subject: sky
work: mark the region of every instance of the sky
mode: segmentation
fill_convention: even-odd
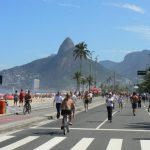
[[[150,49],[150,0],[0,0],[0,66],[0,70],[22,65],[38,59],[46,57],[57,53],[60,46],[65,39],[65,38],[70,37],[74,43],[84,42],[87,44],[87,48],[93,53],[93,59],[98,58],[98,61],[107,60],[118,62],[122,61],[125,55],[131,52],[144,50],[145,49]]]

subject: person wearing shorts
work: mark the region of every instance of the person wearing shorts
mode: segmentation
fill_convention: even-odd
[[[64,115],[68,115],[69,117],[69,125],[72,125],[72,121],[71,123],[72,119],[72,109],[75,109],[75,105],[72,99],[71,100],[71,95],[68,93],[67,92],[66,96],[62,102],[61,107],[61,115],[63,116]],[[63,127],[63,121],[62,119],[62,123],[61,130]]]
[[[136,92],[133,92],[133,94],[131,98],[132,107],[133,111],[133,115],[136,116],[136,112],[138,100],[139,100],[138,95],[137,97]]]

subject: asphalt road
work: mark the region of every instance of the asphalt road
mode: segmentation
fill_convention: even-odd
[[[133,116],[130,102],[124,104],[124,108],[122,112],[119,112],[116,103],[116,107],[114,110],[112,123],[107,122],[107,114],[105,105],[99,106],[92,109],[87,112],[81,112],[76,115],[72,126],[70,126],[70,131],[65,137],[60,129],[61,123],[61,119],[57,120],[51,120],[43,122],[36,124],[28,129],[26,129],[16,132],[12,133],[8,133],[0,136],[0,150],[13,150],[11,149],[20,150],[46,150],[50,149],[57,150],[113,150],[150,150],[150,116],[143,104],[142,108],[137,110],[137,115]]]

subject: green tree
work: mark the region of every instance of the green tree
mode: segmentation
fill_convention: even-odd
[[[79,72],[75,72],[73,76],[73,79],[77,80],[76,81],[76,91],[80,91],[80,85],[81,73]]]
[[[150,70],[149,72],[150,69],[148,69],[146,74],[143,78],[143,82],[140,84],[139,85],[139,91],[142,92],[150,92]]]
[[[89,90],[89,92],[92,84],[93,84],[94,80],[92,76],[90,75],[86,77],[86,80],[88,84]]]
[[[80,82],[82,85],[82,90],[84,93],[84,87],[86,83],[86,81],[87,81],[85,77],[81,77]]]
[[[87,48],[87,44],[84,42],[82,42],[80,43],[76,45],[75,44],[75,48],[73,52],[73,56],[75,57],[75,61],[78,57],[80,60],[80,72],[82,76],[82,60],[85,59],[86,59],[91,56],[89,55],[91,54],[89,50]]]

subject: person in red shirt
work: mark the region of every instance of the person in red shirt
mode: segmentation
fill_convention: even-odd
[[[19,97],[19,108],[22,104],[23,107],[23,102],[25,94],[24,93],[23,89],[21,89]]]

